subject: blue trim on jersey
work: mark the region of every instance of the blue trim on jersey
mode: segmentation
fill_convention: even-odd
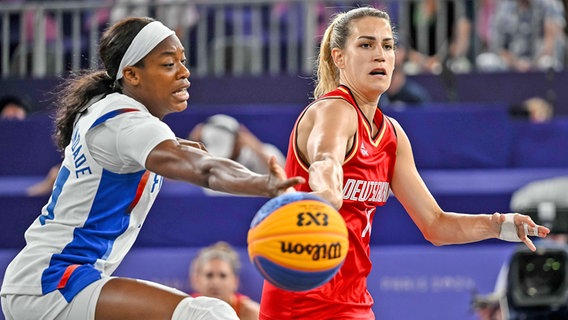
[[[95,269],[96,260],[105,260],[112,250],[115,240],[127,230],[130,221],[129,206],[136,196],[137,189],[145,170],[128,174],[117,174],[103,169],[102,177],[87,219],[82,227],[75,227],[73,234],[73,238],[60,253],[52,255],[49,267],[42,274],[42,290],[45,294],[57,289],[65,271],[68,266],[74,264],[82,265],[73,272],[65,287],[59,290],[67,301],[71,301],[76,294],[86,286],[100,278],[100,271]]]
[[[127,174],[119,174],[103,169],[97,190],[91,205],[87,218],[82,226],[68,226],[74,228],[72,240],[65,246],[61,252],[52,255],[49,267],[44,270],[41,280],[43,295],[58,289],[69,303],[80,291],[93,282],[101,278],[101,271],[97,269],[99,259],[103,265],[110,254],[116,239],[126,231],[130,223],[130,213],[129,208],[136,196],[139,184],[146,170]],[[46,219],[54,219],[57,201],[62,189],[70,174],[69,170],[63,166],[56,182],[56,187],[52,196],[51,203],[47,206],[48,215],[40,217],[40,221],[43,226]],[[128,112],[141,111],[133,108],[124,108],[111,111],[98,118],[89,129],[93,128],[116,116]],[[69,274],[64,277],[65,272],[70,265],[80,265]]]
[[[52,220],[54,217],[54,209],[57,203],[59,197],[62,191],[63,186],[67,180],[70,174],[70,170],[63,166],[62,166],[55,181],[54,185],[54,189],[50,198],[50,200],[46,208],[47,213],[49,214],[40,216],[39,219],[41,225],[45,225],[46,220]]]
[[[140,111],[139,109],[131,108],[122,108],[124,109],[119,109],[111,111],[105,114],[100,117],[93,123],[89,129],[91,129],[106,121],[107,120],[116,116],[127,112]]]

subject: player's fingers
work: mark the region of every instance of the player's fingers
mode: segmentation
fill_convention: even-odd
[[[304,178],[300,177],[294,177],[287,179],[282,182],[281,189],[288,189],[298,184],[301,184],[305,182]]]
[[[535,224],[535,223],[531,221],[528,223],[522,223],[523,228],[524,232],[525,235],[530,236],[545,237],[550,233],[550,229],[546,227]]]
[[[527,236],[538,236],[538,228],[536,224],[535,225],[531,227],[528,223],[522,223],[524,234]]]
[[[269,166],[271,174],[281,179],[286,179],[286,174],[284,170],[278,163],[274,155],[269,158]]]
[[[523,240],[522,240],[529,249],[534,252],[535,250],[536,252],[536,247],[532,241],[528,236],[525,236]]]
[[[537,232],[536,236],[543,238],[547,236],[550,232],[550,229],[546,227],[542,226],[537,226]]]

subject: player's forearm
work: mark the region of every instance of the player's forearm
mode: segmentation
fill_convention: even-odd
[[[442,212],[430,228],[432,229],[428,233],[428,240],[436,245],[461,244],[474,242],[497,237],[499,233],[499,223],[495,221],[493,216],[488,214],[470,214],[447,212]]]
[[[337,161],[330,157],[325,157],[324,159],[313,162],[309,169],[309,184],[312,191],[329,202],[337,209],[341,207],[343,199],[342,192],[343,173],[341,164]]]
[[[268,189],[268,182],[269,176],[256,173],[251,171],[241,164],[231,160],[216,158],[207,169],[207,187],[213,190],[235,194],[259,196],[267,196],[270,192]]]

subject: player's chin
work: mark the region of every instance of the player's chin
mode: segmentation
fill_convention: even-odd
[[[386,92],[390,86],[390,81],[384,81],[377,84],[377,89],[382,93]]]
[[[186,110],[188,105],[187,101],[180,101],[178,100],[171,104],[171,107],[170,107],[173,112],[180,112]]]
[[[370,83],[370,88],[373,92],[377,92],[381,94],[387,91],[390,85],[390,81],[376,81],[372,83]]]

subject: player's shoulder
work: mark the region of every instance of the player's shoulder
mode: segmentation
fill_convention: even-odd
[[[339,96],[334,96],[330,97],[327,97],[316,101],[309,106],[307,112],[313,112],[317,113],[322,112],[334,114],[356,114],[356,110],[355,106],[343,97]]]
[[[106,96],[102,99],[94,104],[98,108],[104,113],[118,110],[123,113],[125,113],[128,111],[140,111],[144,113],[149,113],[147,109],[143,104],[132,98],[126,95],[118,93],[113,93]]]
[[[143,120],[161,122],[161,120],[152,115],[144,105],[136,100],[123,94],[118,93],[114,93],[107,96],[98,103],[98,111],[101,115],[110,114],[114,114],[115,120],[125,120],[129,119],[135,121]]]
[[[401,125],[396,119],[390,116],[384,115],[385,119],[392,124],[395,129],[399,130],[403,130],[402,126]]]

